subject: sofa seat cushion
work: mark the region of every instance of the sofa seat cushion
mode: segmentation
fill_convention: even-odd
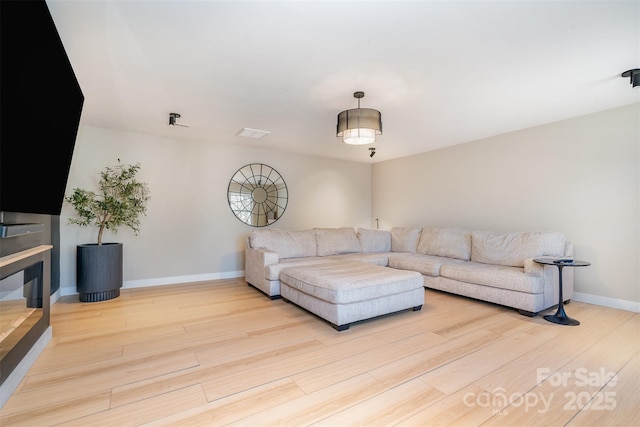
[[[314,231],[317,244],[317,256],[327,256],[339,254],[361,252],[361,245],[357,235],[354,229],[349,227],[344,227],[340,228],[315,228]]]
[[[524,268],[485,264],[472,262],[460,262],[443,264],[440,269],[440,276],[445,278],[473,284],[477,284],[516,291],[534,294],[538,294],[543,292],[543,288],[544,278],[538,275],[524,274]]]
[[[336,260],[345,261],[354,261],[386,267],[388,266],[389,256],[393,253],[387,252],[381,252],[377,253],[355,253],[335,255],[327,258]]]
[[[252,231],[250,236],[251,248],[264,248],[278,253],[280,259],[304,257],[313,257],[317,256],[317,248],[315,235],[313,230],[291,231],[276,229],[263,229]]]
[[[331,258],[325,257],[305,257],[303,258],[293,258],[281,259],[279,263],[266,265],[265,268],[265,278],[268,280],[279,280],[280,276],[281,270],[288,267],[293,267],[311,265],[322,263],[326,263],[331,262]]]
[[[423,280],[421,275],[415,272],[397,270],[358,262],[335,261],[331,263],[317,264],[302,268],[284,268],[281,273],[281,280],[289,286],[313,297],[334,304],[349,304],[412,291],[423,288]]]
[[[471,261],[489,264],[495,264],[507,266],[523,267],[525,259],[544,256],[564,256],[565,240],[563,233],[557,232],[530,232],[496,233],[488,231],[473,231],[471,235],[472,248],[471,253]]]
[[[389,257],[389,267],[402,270],[415,271],[427,276],[438,277],[442,263],[456,261],[448,258],[419,254],[404,253],[399,256],[393,255]]]

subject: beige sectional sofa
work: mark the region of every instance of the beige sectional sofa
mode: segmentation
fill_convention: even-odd
[[[425,287],[444,291],[515,308],[523,314],[532,316],[558,303],[558,270],[552,266],[543,266],[534,262],[533,258],[545,256],[562,258],[573,257],[573,247],[560,232],[526,232],[498,233],[490,231],[472,231],[458,228],[414,227],[397,227],[387,230],[343,228],[320,228],[298,231],[274,229],[256,229],[249,235],[245,251],[245,278],[248,283],[274,299],[280,297],[280,282],[282,269],[345,261],[356,261],[394,269],[418,272],[422,275]],[[563,278],[563,295],[566,301],[573,297],[573,272],[566,268]]]

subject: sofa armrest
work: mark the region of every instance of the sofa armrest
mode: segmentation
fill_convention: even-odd
[[[248,251],[251,257],[259,263],[265,266],[272,264],[276,264],[279,263],[279,254],[276,252],[268,249],[262,248],[248,248]]]
[[[565,242],[565,247],[564,254],[562,254],[566,257],[573,257],[574,253],[574,247],[572,243],[573,242]]]
[[[265,275],[265,268],[267,265],[276,264],[279,262],[279,253],[263,248],[252,248],[248,246],[245,249],[245,280],[249,283],[255,286],[259,286],[264,281]]]
[[[543,265],[543,269],[544,291],[543,289],[544,307],[547,308],[558,304],[559,284],[559,274],[562,270],[563,282],[563,300],[566,301],[573,298],[574,285],[573,274],[574,268],[565,268],[560,270],[554,265]],[[573,254],[565,254],[565,256],[569,256]]]
[[[529,258],[524,260],[524,273],[527,274],[531,274],[537,276],[543,276],[544,272],[544,265],[538,263],[532,260],[535,258]]]
[[[532,260],[535,258],[529,258],[524,260],[524,274],[531,274],[541,276],[544,274],[545,266]],[[565,242],[565,246],[563,254],[563,257],[573,257],[573,244],[570,242]],[[550,270],[554,270],[552,267]]]
[[[534,262],[532,258],[525,261],[524,272],[534,274],[541,274],[544,279],[544,307],[551,307],[558,304],[559,270],[556,266],[548,265],[542,265]],[[565,268],[562,270],[563,278],[563,298],[565,301],[573,298],[574,288],[574,268]],[[574,245],[570,242],[565,242],[563,257],[573,258],[574,254]]]

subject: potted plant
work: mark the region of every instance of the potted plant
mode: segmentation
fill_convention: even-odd
[[[103,234],[106,229],[116,232],[122,225],[131,228],[135,235],[139,235],[140,215],[146,215],[146,203],[150,197],[148,184],[137,181],[136,177],[141,165],[123,165],[118,158],[118,164],[112,167],[107,167],[100,173],[99,188],[98,192],[75,188],[70,196],[64,199],[74,207],[77,218],[70,218],[69,223],[85,227],[93,226],[98,228],[97,243],[77,245],[77,288],[81,302],[95,302],[119,297],[123,281],[123,243],[103,243]]]

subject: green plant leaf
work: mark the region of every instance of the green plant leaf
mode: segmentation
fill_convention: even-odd
[[[124,226],[132,229],[135,235],[139,235],[140,221],[140,215],[146,215],[146,204],[150,197],[150,192],[148,184],[136,180],[136,176],[140,169],[140,164],[130,165],[122,165],[118,159],[118,164],[112,167],[106,167],[100,174],[99,188],[98,192],[75,188],[71,195],[65,197],[65,201],[69,203],[74,207],[77,218],[70,218],[69,223],[85,227],[98,227],[98,244],[102,245],[102,236],[105,229],[117,232],[120,227]]]

